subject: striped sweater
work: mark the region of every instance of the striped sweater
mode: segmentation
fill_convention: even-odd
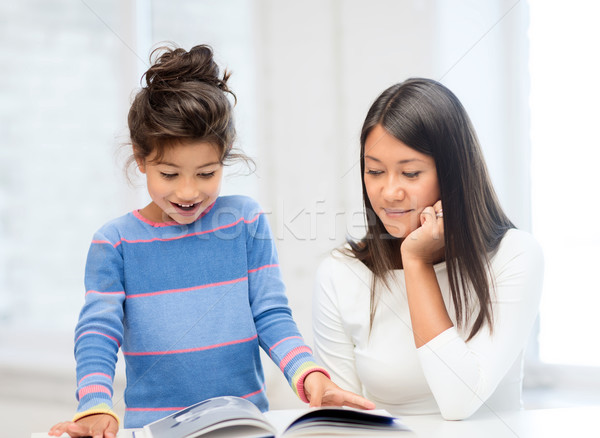
[[[108,411],[112,408],[113,382],[117,352],[121,347],[126,363],[125,417],[124,428],[139,427],[198,401],[219,395],[234,395],[250,399],[263,411],[268,409],[259,345],[279,367],[298,396],[304,401],[303,380],[308,373],[317,370],[324,371],[315,364],[310,348],[306,346],[292,318],[281,278],[276,251],[267,219],[254,200],[240,196],[221,197],[196,221],[189,225],[150,222],[135,211],[107,223],[95,234],[89,250],[85,275],[86,296],[76,329],[75,338],[79,406],[75,419],[97,412]]]

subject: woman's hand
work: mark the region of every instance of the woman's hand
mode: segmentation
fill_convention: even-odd
[[[87,437],[98,438],[116,438],[118,430],[118,422],[112,415],[104,414],[94,414],[82,418],[75,422],[71,421],[63,422],[57,424],[52,427],[47,435],[56,436],[61,436],[64,432],[73,438]]]
[[[444,233],[443,214],[441,201],[437,201],[433,206],[424,208],[420,216],[421,226],[409,234],[404,240],[401,246],[402,259],[404,264],[415,261],[429,264],[433,264],[443,260],[445,243],[444,238]]]
[[[408,306],[409,306],[412,327],[416,347],[419,348],[453,325],[447,311],[433,265],[443,260],[445,246],[443,216],[441,201],[437,201],[432,207],[426,207],[421,214],[421,226],[407,236],[401,244],[401,253],[406,285]]]
[[[326,376],[322,372],[314,371],[304,378],[304,388],[305,394],[310,403],[310,407],[329,406],[347,406],[362,409],[374,409],[376,404],[354,393],[341,389]]]

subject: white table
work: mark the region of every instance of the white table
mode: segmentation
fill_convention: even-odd
[[[409,416],[403,417],[404,423],[414,431],[417,437],[436,438],[440,437],[449,438],[559,438],[572,437],[577,438],[600,437],[600,430],[596,420],[600,418],[600,406],[588,407],[531,410],[515,412],[479,412],[469,419],[461,421],[444,421],[438,416]]]
[[[574,437],[578,438],[595,437],[600,437],[600,406],[530,410],[515,412],[494,412],[481,410],[469,419],[461,421],[445,421],[438,415],[410,416],[403,416],[402,420],[413,432],[398,432],[398,437],[425,438],[556,438]],[[131,430],[124,430],[119,431],[118,438],[132,438]],[[270,411],[268,417],[274,421],[280,414],[284,415],[286,411]],[[47,438],[47,433],[34,433],[30,438]]]

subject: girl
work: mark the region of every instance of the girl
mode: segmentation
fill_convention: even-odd
[[[146,84],[134,99],[128,118],[132,147],[132,159],[146,176],[151,201],[147,206],[107,223],[95,234],[90,247],[85,271],[86,296],[75,334],[79,407],[73,421],[60,423],[51,428],[50,435],[115,437],[119,422],[112,408],[112,384],[119,347],[126,361],[125,428],[137,428],[201,400],[220,395],[235,395],[249,399],[265,412],[268,408],[259,353],[260,346],[282,370],[298,397],[314,406],[336,404],[372,408],[372,402],[342,390],[331,382],[326,371],[315,364],[310,348],[304,344],[290,313],[279,269],[276,251],[266,217],[254,200],[240,196],[219,197],[224,163],[245,156],[231,152],[235,134],[226,71],[221,77],[210,47],[202,45],[187,51],[180,48],[160,48],[155,62],[145,74]]]
[[[368,220],[367,236],[334,253],[322,263],[318,272],[314,304],[315,352],[343,389],[361,393],[395,415],[439,413],[446,419],[460,419],[468,417],[484,404],[493,409],[520,408],[523,351],[536,316],[542,287],[543,260],[540,248],[531,235],[516,229],[501,209],[491,184],[476,135],[467,114],[455,95],[441,84],[428,79],[411,79],[386,89],[371,106],[362,129],[360,154],[364,203]]]

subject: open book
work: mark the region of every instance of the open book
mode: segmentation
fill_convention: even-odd
[[[238,397],[224,396],[205,400],[145,426],[143,430],[134,432],[134,438],[192,438],[241,437],[245,438],[272,437],[290,437],[337,435],[358,435],[369,436],[394,434],[408,429],[398,418],[391,416],[385,411],[366,411],[348,408],[314,408],[298,411],[273,411],[263,414],[252,402]]]

